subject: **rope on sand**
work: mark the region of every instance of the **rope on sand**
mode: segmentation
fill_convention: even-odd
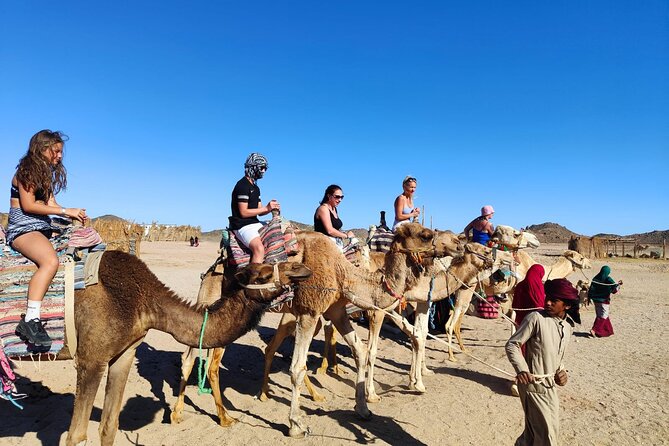
[[[401,315],[395,312],[389,312],[373,304],[351,295],[346,298],[356,305],[356,301],[364,301],[363,305],[366,305],[374,310],[381,311],[392,318],[401,320],[403,324],[410,325],[408,321]],[[516,375],[499,368],[467,352],[463,351],[455,345],[456,350],[489,367],[497,371],[514,379],[515,381]],[[447,346],[449,346],[447,342],[429,333],[426,333],[427,336]],[[552,374],[539,375],[533,374],[534,378],[538,380],[553,376]]]

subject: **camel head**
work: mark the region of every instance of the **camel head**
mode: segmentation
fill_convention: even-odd
[[[442,231],[436,230],[434,240],[435,256],[439,257],[450,256],[461,256],[464,252],[464,245],[458,235],[450,231]]]
[[[530,232],[517,230],[512,227],[503,225],[498,225],[490,239],[501,245],[507,246],[513,249],[528,248],[539,248],[540,243],[536,236]]]
[[[493,249],[482,245],[480,243],[471,243],[467,243],[464,248],[465,252],[464,257],[467,262],[475,266],[479,270],[493,267]]]
[[[583,269],[588,269],[592,268],[590,260],[581,254],[575,251],[571,250],[566,250],[562,255],[566,258],[573,264],[574,268]]]
[[[406,223],[398,226],[395,230],[395,236],[391,247],[391,251],[433,255],[435,251],[434,241],[435,237],[435,232],[417,223]]]
[[[311,277],[312,272],[307,266],[302,263],[292,262],[282,262],[275,264],[257,264],[253,263],[239,269],[234,276],[241,287],[245,289],[247,297],[263,302],[267,303],[284,292],[290,285],[306,280]]]

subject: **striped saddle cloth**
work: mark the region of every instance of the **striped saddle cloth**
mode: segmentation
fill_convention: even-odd
[[[394,239],[394,233],[377,227],[377,230],[372,236],[368,243],[371,251],[376,252],[387,253],[390,249],[391,246]]]
[[[260,237],[265,249],[265,262],[273,264],[278,262],[287,261],[288,256],[298,251],[297,237],[290,228],[286,229],[285,233],[282,231],[280,218],[272,218],[259,232]],[[228,235],[229,241],[226,248],[228,256],[228,264],[236,269],[245,266],[250,262],[251,254],[251,250],[239,242],[233,232],[230,230]]]
[[[77,228],[67,228],[65,231],[51,240],[60,262],[59,268],[46,293],[41,305],[41,320],[46,323],[44,328],[53,341],[50,350],[36,348],[20,339],[15,331],[22,314],[26,312],[26,303],[28,286],[33,274],[37,269],[33,262],[8,247],[0,250],[0,336],[6,356],[19,357],[43,354],[56,355],[62,350],[65,343],[65,318],[67,301],[68,321],[71,314],[73,322],[74,306],[74,290],[84,288],[84,265],[88,252],[104,250],[104,243],[88,248],[74,249],[68,246],[71,235],[76,232]]]

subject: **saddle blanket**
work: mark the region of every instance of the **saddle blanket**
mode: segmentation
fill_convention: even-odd
[[[49,350],[34,347],[21,340],[15,331],[22,314],[26,312],[26,303],[28,286],[33,274],[37,269],[33,262],[8,247],[0,251],[0,334],[6,355],[10,357],[20,357],[38,354],[58,355],[65,343],[65,322],[67,301],[68,321],[71,314],[73,323],[74,290],[83,288],[97,278],[97,270],[86,265],[86,259],[90,257],[98,259],[105,247],[104,243],[91,247],[80,249],[69,246],[70,237],[80,228],[67,228],[63,233],[51,239],[60,262],[59,268],[47,291],[42,303],[41,312],[41,319],[45,324],[45,329],[53,341]],[[86,278],[86,271],[90,277]]]
[[[372,236],[368,242],[371,251],[385,253],[389,251],[391,246],[394,239],[394,232],[388,231],[378,228],[376,232]]]

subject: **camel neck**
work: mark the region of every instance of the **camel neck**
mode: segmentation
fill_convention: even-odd
[[[209,313],[205,327],[202,348],[224,347],[256,326],[264,312],[264,308],[261,304],[245,299],[240,291],[229,297],[217,303],[215,311]],[[155,316],[150,327],[170,334],[178,341],[190,347],[198,347],[205,314],[204,307],[189,305],[175,297],[171,299],[161,299],[155,306]]]

